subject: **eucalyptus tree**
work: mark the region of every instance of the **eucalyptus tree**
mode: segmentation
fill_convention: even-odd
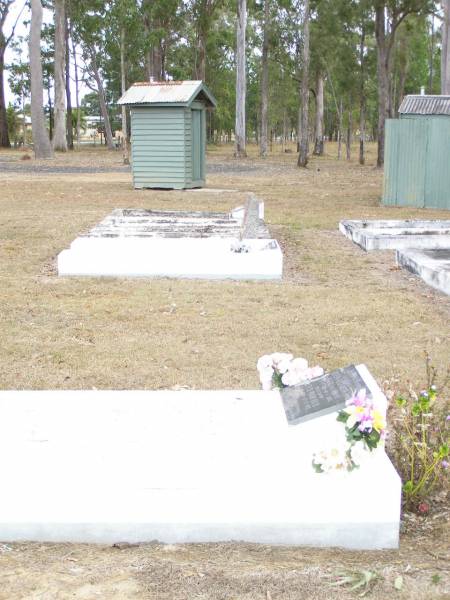
[[[378,120],[377,137],[378,143],[377,166],[381,167],[384,162],[385,122],[387,118],[393,117],[394,112],[392,102],[392,92],[390,88],[393,60],[393,51],[396,35],[399,27],[408,16],[414,14],[423,14],[431,10],[433,3],[428,0],[374,0],[375,20],[375,32],[377,44],[377,68],[378,90]]]
[[[441,0],[443,12],[442,33],[441,65],[441,93],[445,95],[450,95],[450,0]]]
[[[103,0],[78,0],[72,10],[73,28],[74,35],[81,48],[84,65],[84,74],[83,81],[86,86],[97,93],[104,129],[106,144],[109,150],[115,149],[107,104],[102,72],[102,64],[104,60],[103,50],[105,43],[105,32],[108,25],[109,15],[107,2]]]
[[[260,145],[260,156],[264,158],[267,156],[268,146],[268,112],[269,90],[269,64],[270,14],[270,0],[263,0],[263,40],[262,49],[261,72],[261,122]]]
[[[65,0],[54,0],[54,30],[55,34],[54,51],[54,87],[55,91],[54,108],[54,122],[53,149],[64,152],[67,151],[66,122],[66,13]]]
[[[26,4],[24,3],[19,13],[9,31],[6,31],[7,20],[15,0],[0,0],[0,147],[10,147],[10,142],[8,132],[8,126],[6,110],[4,81],[5,71],[5,53],[7,48],[14,38],[16,27]]]
[[[237,0],[236,39],[236,104],[235,127],[235,154],[236,158],[241,158],[246,156],[246,38],[247,16],[247,4],[246,0]]]
[[[41,0],[31,0],[31,19],[29,39],[29,54],[31,85],[31,113],[33,144],[35,157],[39,159],[44,159],[53,158],[53,152],[46,127],[43,106],[43,79],[41,55],[41,32],[43,16],[43,11]]]
[[[195,36],[195,53],[193,73],[194,78],[198,80],[206,81],[206,69],[208,41],[213,24],[217,16],[218,11],[224,4],[224,0],[190,0],[188,3],[188,9],[191,15]]]
[[[310,4],[309,0],[304,0],[303,11],[303,26],[302,30],[303,35],[302,46],[302,70],[300,90],[300,113],[299,117],[300,129],[299,152],[297,165],[300,167],[306,167],[308,162],[309,136],[309,76],[310,54]]]

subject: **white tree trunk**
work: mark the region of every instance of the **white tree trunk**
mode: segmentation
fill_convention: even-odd
[[[79,98],[79,82],[78,71],[77,56],[76,45],[74,40],[73,35],[71,35],[72,43],[72,52],[74,60],[75,87],[75,93],[77,114],[76,127],[76,133],[77,149],[79,149],[80,144],[81,122],[81,114]]]
[[[441,67],[441,93],[444,95],[450,95],[450,0],[442,0],[444,12],[444,20],[442,26],[442,44]]]
[[[128,143],[127,119],[127,115],[126,106],[122,105],[121,109],[122,115],[122,140],[123,164],[129,164]],[[121,31],[120,58],[121,60],[121,88],[122,96],[126,91],[125,61],[125,30],[122,26]]]
[[[65,0],[54,0],[55,37],[54,77],[55,92],[54,111],[54,123],[53,146],[54,150],[66,152],[67,148],[66,125],[66,107],[65,102],[66,96],[65,79],[66,57],[66,45],[65,32],[66,28],[65,11]]]
[[[264,26],[263,37],[262,60],[261,87],[261,122],[260,145],[260,156],[264,158],[267,157],[268,145],[268,104],[269,88],[268,65],[269,41],[269,0],[264,0]]]
[[[33,142],[35,157],[39,159],[53,158],[53,152],[46,127],[43,106],[43,80],[40,43],[41,39],[41,32],[43,13],[43,9],[40,0],[31,0],[31,19],[29,43],[29,52],[31,83],[31,113]]]
[[[103,119],[105,131],[105,138],[107,147],[110,151],[115,149],[112,133],[108,111],[105,99],[103,84],[97,62],[97,54],[94,47],[89,47],[91,62],[91,70],[97,86],[97,93],[100,107],[101,115]]]
[[[246,35],[247,11],[246,0],[237,0],[237,29],[236,52],[236,110],[235,133],[235,157],[240,158],[246,156],[246,113],[245,109],[246,99],[246,61],[245,57],[246,45]]]
[[[301,123],[299,155],[298,162],[298,167],[306,167],[308,162],[309,136],[309,70],[310,58],[309,41],[310,35],[309,31],[310,9],[309,0],[304,0],[303,30],[302,73],[300,95],[301,95],[300,118]]]

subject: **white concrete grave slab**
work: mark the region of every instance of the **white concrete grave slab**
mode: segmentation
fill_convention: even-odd
[[[278,242],[271,238],[263,220],[263,204],[252,199],[243,207],[238,207],[229,213],[160,211],[140,209],[117,209],[86,234],[75,239],[69,249],[63,250],[58,256],[58,275],[63,276],[110,276],[195,278],[216,279],[280,279],[282,275],[283,256]]]
[[[402,267],[417,275],[430,286],[450,296],[450,243],[448,249],[420,250],[409,249],[396,252],[396,256],[397,264]]]
[[[392,249],[414,248],[420,249],[450,248],[450,220],[342,220],[339,225],[339,230],[347,237],[366,251]]]
[[[0,393],[0,454],[2,458],[2,487],[0,507],[0,541],[26,540],[112,543],[158,540],[169,543],[230,541],[235,540],[272,544],[291,544],[375,549],[397,547],[398,541],[401,487],[399,478],[383,449],[377,451],[360,470],[345,474],[327,475],[315,473],[311,466],[312,451],[320,449],[326,437],[343,433],[334,413],[289,427],[278,391],[6,391]],[[364,365],[357,367],[381,408],[385,408],[385,399]]]

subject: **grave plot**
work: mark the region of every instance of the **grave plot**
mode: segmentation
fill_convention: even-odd
[[[398,544],[401,486],[399,478],[383,449],[377,449],[360,468],[350,473],[316,474],[311,466],[312,453],[320,449],[325,439],[343,433],[341,424],[336,422],[336,409],[348,395],[347,387],[363,382],[380,410],[386,412],[386,400],[365,366],[359,365],[354,373],[341,372],[327,383],[333,402],[325,388],[303,395],[302,406],[308,405],[309,419],[298,418],[292,397],[289,401],[289,413],[278,391],[12,391],[0,392],[0,450],[7,457],[2,466],[3,493],[0,508],[0,537],[1,541],[140,542],[156,540],[168,543],[234,541],[372,549],[395,548]]]
[[[450,243],[448,249],[418,250],[413,249],[403,250],[398,250],[396,253],[397,264],[422,278],[427,284],[444,293],[450,295]]]
[[[277,241],[271,238],[263,219],[263,204],[252,199],[243,207],[237,208],[228,214],[215,212],[160,211],[140,209],[116,209],[88,233],[75,239],[69,248],[58,255],[58,275],[63,276],[130,276],[223,279],[279,279],[282,275],[282,253]]]
[[[410,248],[423,249],[450,248],[450,220],[373,220],[369,221],[361,220],[345,220],[340,222],[339,229],[343,234],[366,251],[377,250]]]

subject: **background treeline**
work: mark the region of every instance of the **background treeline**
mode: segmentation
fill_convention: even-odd
[[[340,154],[350,156],[350,142],[356,135],[360,142],[360,161],[364,163],[364,141],[379,141],[378,164],[383,164],[384,119],[395,116],[404,94],[419,93],[422,86],[429,94],[450,93],[450,0],[247,0],[58,0],[43,3],[54,14],[54,23],[42,26],[42,1],[31,0],[30,34],[27,39],[18,38],[11,14],[21,4],[20,0],[0,0],[0,146],[9,147],[12,138],[17,136],[31,100],[34,148],[42,156],[75,146],[85,114],[102,115],[106,144],[114,149],[113,130],[122,129],[121,114],[116,103],[123,90],[136,81],[204,79],[218,101],[218,108],[208,118],[208,138],[211,143],[239,140],[236,155],[244,156],[246,139],[259,143],[263,157],[272,143],[298,142],[305,166],[309,150],[321,155],[325,140],[338,140]],[[14,106],[5,107],[4,88],[5,75],[16,98]],[[12,64],[4,65],[5,48],[9,46],[17,55]],[[244,53],[243,68],[236,69],[240,54]],[[245,125],[245,132],[239,131],[238,114]],[[81,99],[80,90],[87,88],[92,92]],[[29,55],[24,56],[23,46],[29,43]],[[17,22],[30,12],[25,7]]]

